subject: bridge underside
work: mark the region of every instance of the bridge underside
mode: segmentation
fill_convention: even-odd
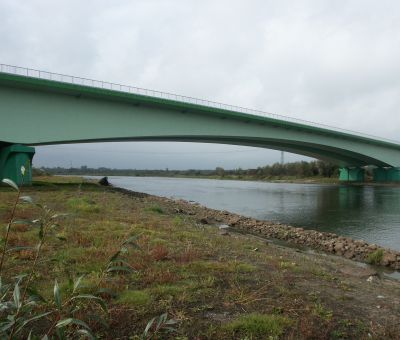
[[[223,144],[247,146],[253,147],[273,149],[302,155],[331,162],[340,165],[340,180],[344,182],[361,182],[365,180],[365,173],[364,166],[375,163],[376,167],[373,173],[373,180],[377,182],[400,182],[400,168],[395,167],[391,167],[384,163],[379,162],[367,156],[331,147],[323,147],[316,145],[312,145],[305,143],[296,144],[278,140],[244,139],[240,139],[232,137],[217,138],[169,137],[162,137],[144,138],[127,138],[122,141],[170,141]],[[31,182],[31,176],[30,165],[35,152],[33,147],[29,147],[21,145],[11,145],[4,143],[0,143],[0,178],[10,178],[19,184]],[[21,166],[29,170],[23,178],[21,172]],[[109,142],[121,141],[123,140],[106,140]],[[99,142],[99,140],[83,142]]]
[[[0,127],[0,178],[10,173],[9,169],[14,166],[16,173],[24,162],[32,159],[33,153],[32,149],[9,148],[10,145],[44,145],[72,143],[112,141],[174,141],[231,144],[282,150],[332,162],[342,167],[340,179],[350,181],[363,179],[363,167],[369,165],[376,166],[375,179],[379,181],[400,181],[400,145],[393,143],[333,130],[266,117],[257,116],[216,108],[133,94],[75,85],[33,78],[29,78],[0,73],[0,116],[2,120]],[[18,176],[13,177],[19,182]]]

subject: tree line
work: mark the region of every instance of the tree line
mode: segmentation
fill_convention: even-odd
[[[253,169],[225,169],[220,167],[210,170],[191,169],[185,170],[180,170],[160,169],[156,170],[144,169],[115,169],[103,167],[97,168],[82,166],[78,168],[48,167],[37,168],[35,173],[37,174],[72,175],[125,176],[143,176],[166,177],[203,177],[226,178],[239,178],[270,179],[282,177],[304,178],[311,177],[326,177],[328,178],[338,176],[339,167],[334,164],[318,160],[308,162],[304,161],[285,163],[277,163]]]

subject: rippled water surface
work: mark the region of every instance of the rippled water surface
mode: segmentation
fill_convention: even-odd
[[[136,191],[155,195],[195,201],[210,208],[226,210],[259,219],[277,221],[295,226],[332,232],[357,239],[361,239],[400,251],[400,187],[376,186],[358,186],[310,184],[271,183],[220,180],[143,177],[109,177],[110,182],[117,186]]]

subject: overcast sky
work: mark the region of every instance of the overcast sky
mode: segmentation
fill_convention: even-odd
[[[0,63],[22,66],[159,90],[222,102],[281,114],[359,131],[400,141],[400,1],[338,0],[251,1],[217,0],[190,1],[186,0],[120,0],[116,1],[48,0],[0,0]],[[119,168],[214,168],[219,165],[228,168],[260,166],[280,160],[280,152],[246,147],[180,143],[109,143],[37,147],[34,166],[103,166]],[[301,159],[297,156],[285,154],[285,160]]]

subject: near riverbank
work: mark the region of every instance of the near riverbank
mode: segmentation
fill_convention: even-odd
[[[226,212],[220,212],[193,204],[89,183],[82,183],[81,178],[42,178],[23,193],[59,213],[67,213],[44,250],[46,255],[38,266],[38,290],[51,302],[54,279],[66,287],[69,278],[83,275],[83,293],[100,294],[107,303],[108,309],[104,323],[93,317],[91,309],[80,316],[98,336],[107,339],[140,339],[149,320],[164,313],[176,321],[171,332],[165,327],[157,331],[153,327],[144,338],[199,339],[327,339],[396,339],[400,333],[400,282],[380,276],[375,270],[361,267],[356,263],[345,258],[280,246],[261,238],[235,232],[234,228],[264,236],[307,241],[312,237],[301,230],[279,225],[272,225]],[[101,280],[104,266],[123,241],[136,234],[138,247],[127,253],[124,260],[132,272],[108,274]],[[14,253],[6,264],[6,275],[11,277],[24,270],[33,254],[29,249]],[[10,246],[31,245],[37,231],[26,225],[15,225],[15,235],[10,239]],[[0,188],[0,221],[4,225],[10,213],[15,193],[8,189]],[[32,219],[37,215],[36,209],[25,205],[17,208],[17,218]],[[349,251],[349,241],[343,242],[343,256]],[[46,321],[34,324],[36,328],[45,327]],[[218,228],[222,224],[230,225],[232,228]],[[339,250],[338,239],[333,248]],[[314,240],[324,238],[316,234]]]
[[[201,223],[205,224],[218,225],[222,224],[232,228],[237,231],[241,231],[250,233],[270,239],[280,240],[285,241],[291,244],[299,245],[322,251],[365,263],[391,268],[395,270],[400,270],[400,252],[382,247],[375,244],[370,244],[362,240],[356,240],[331,233],[305,229],[268,221],[263,221],[248,217],[246,217],[226,211],[221,211],[209,208],[182,200],[174,200],[167,198],[152,196],[148,196],[167,205],[168,205],[177,212],[193,216]],[[119,191],[134,195],[137,194],[125,189],[115,188]]]

